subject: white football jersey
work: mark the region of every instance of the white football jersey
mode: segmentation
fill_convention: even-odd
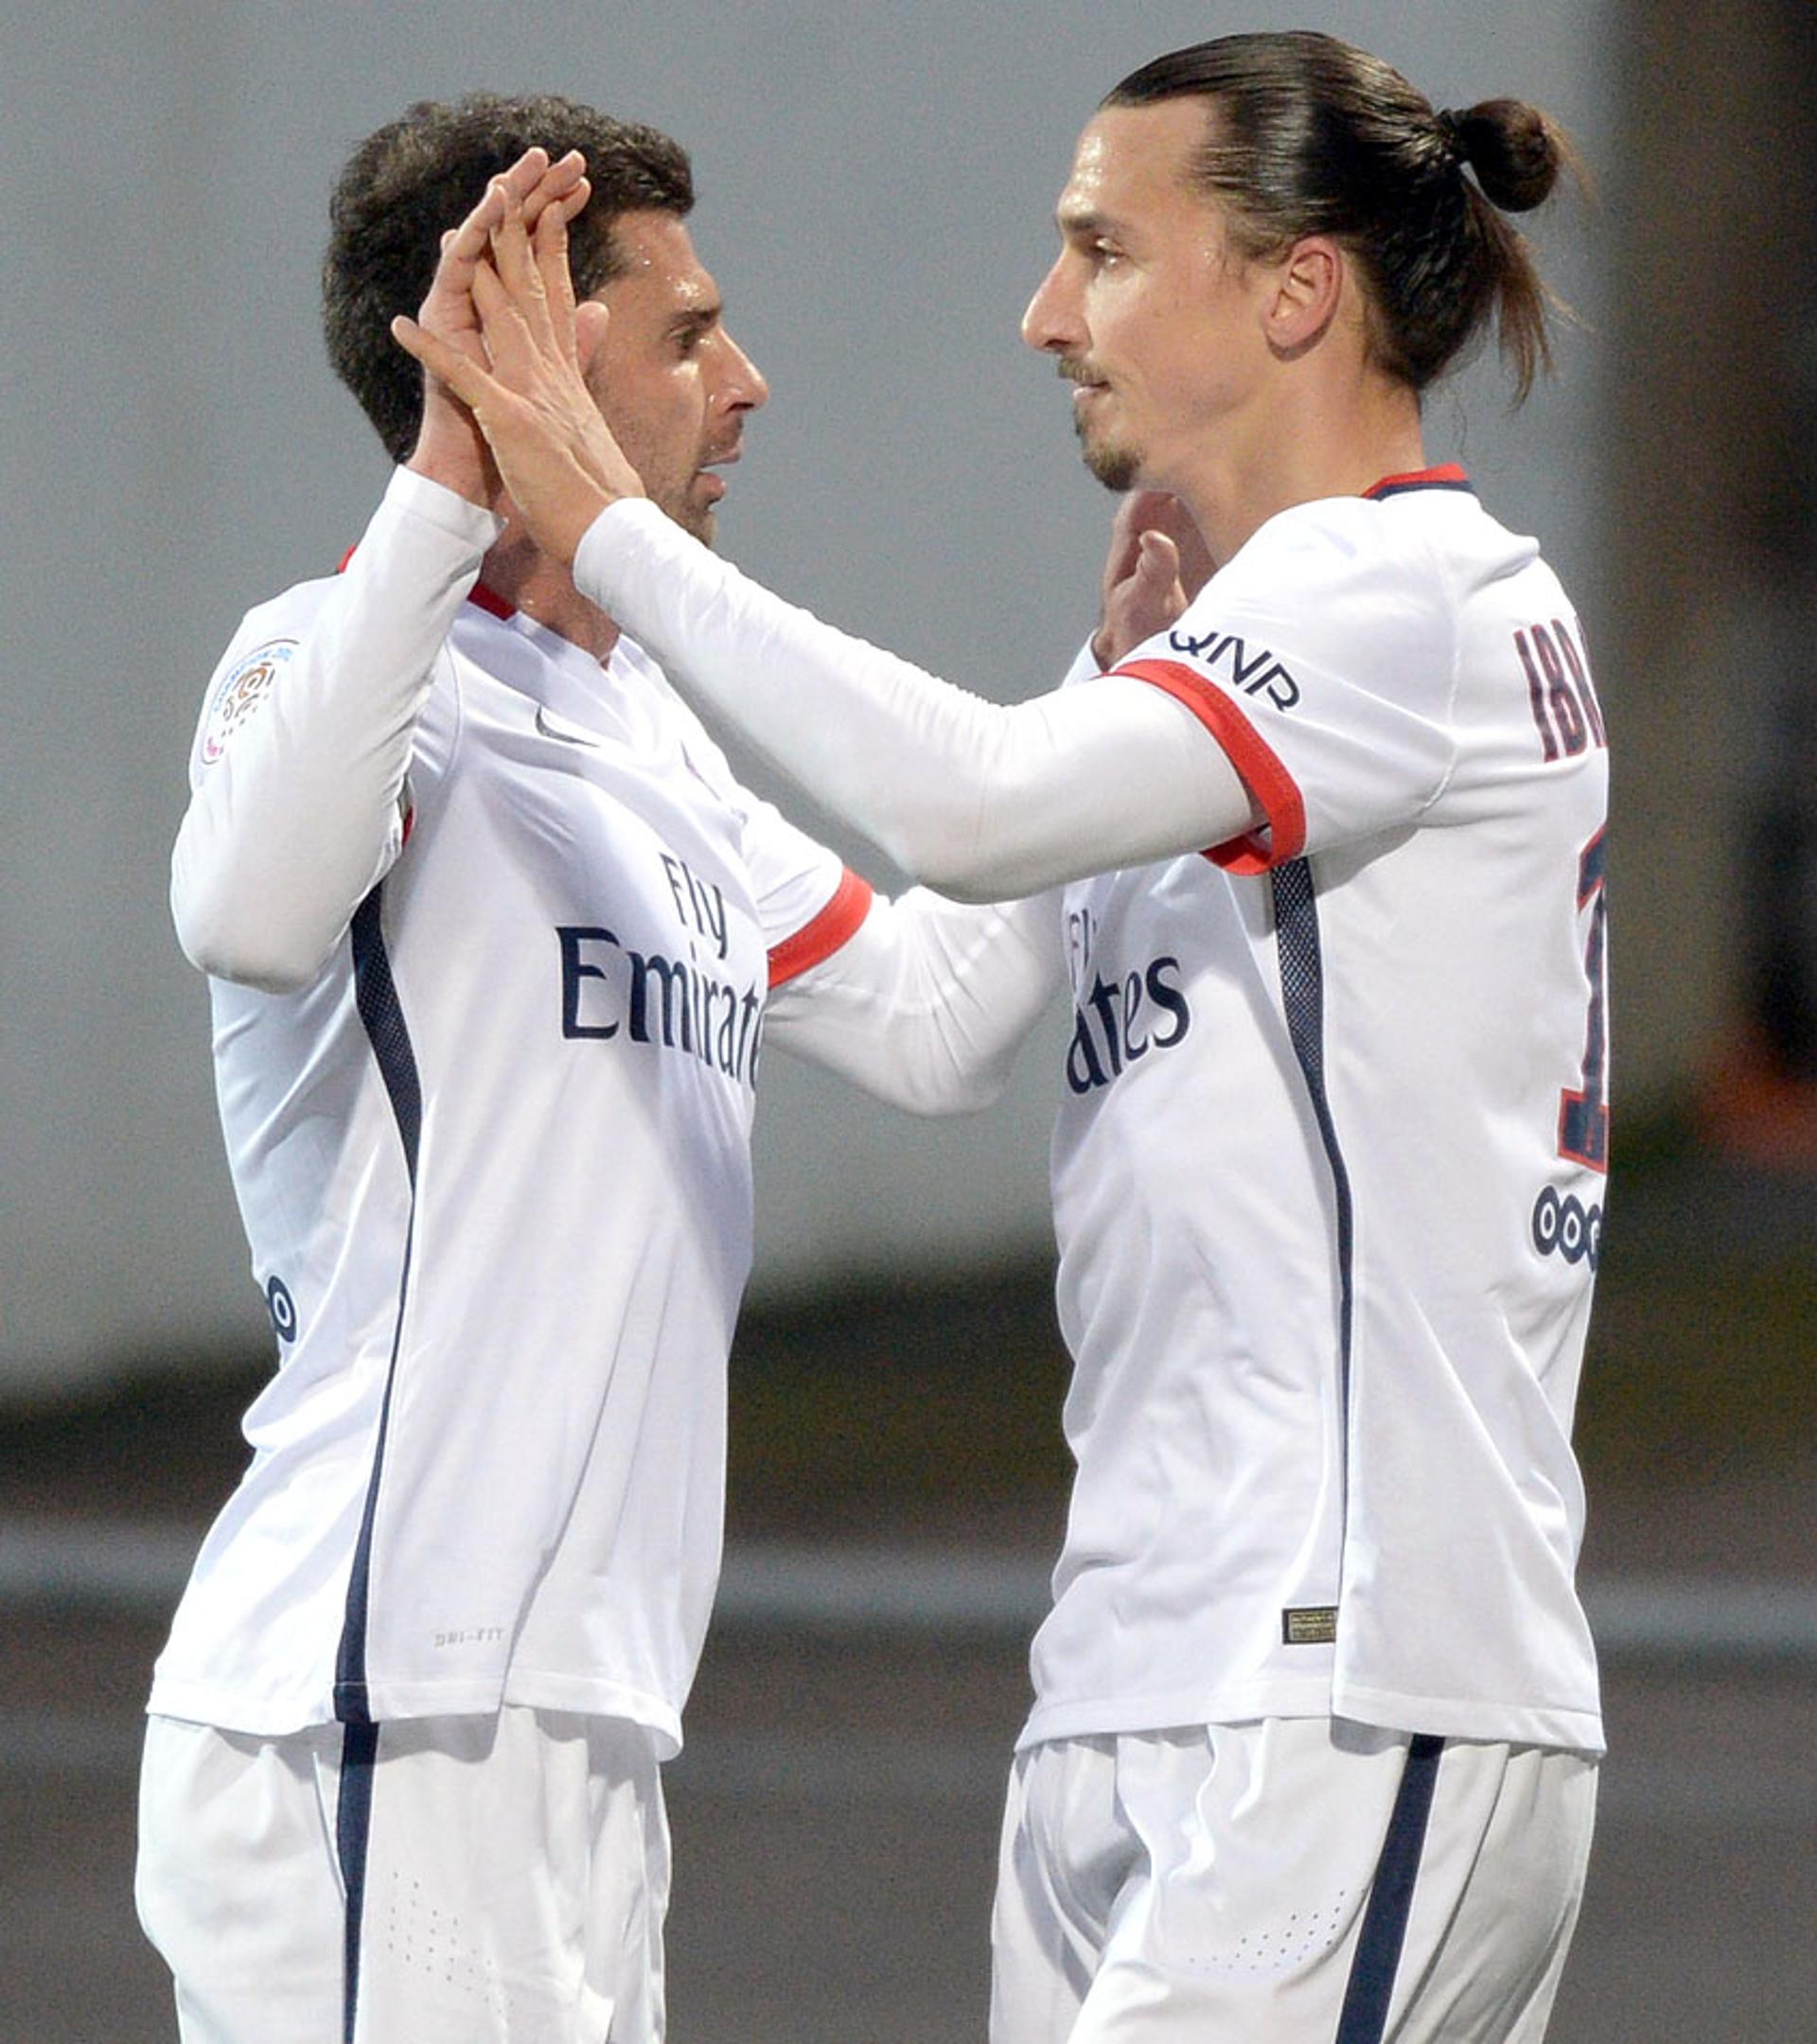
[[[751,1248],[750,1132],[767,991],[834,949],[862,916],[866,891],[824,851],[739,787],[696,719],[635,646],[621,639],[607,663],[476,592],[440,645],[410,753],[407,839],[312,984],[290,994],[211,981],[220,1111],[257,1283],[271,1306],[280,1366],[245,1418],[252,1465],[207,1538],[155,1675],[151,1710],[249,1733],[277,1735],[315,1722],[488,1711],[503,1703],[618,1716],[644,1724],[672,1752],[714,1592],[721,1540],[726,1356]],[[248,615],[212,684],[190,768],[196,788],[283,691],[287,667],[336,609],[334,580],[303,585]],[[431,488],[400,477],[362,550],[460,550],[410,518]],[[409,579],[386,598],[409,611]]]
[[[1022,1740],[1325,1712],[1430,1734],[1600,1749],[1596,1667],[1573,1580],[1584,1510],[1569,1434],[1599,1244],[1608,1132],[1603,870],[1606,739],[1576,616],[1534,545],[1494,523],[1457,470],[1437,470],[1277,515],[1212,579],[1176,626],[1121,665],[1188,705],[1236,763],[1268,817],[1258,835],[1206,854],[1070,885],[1064,905],[1076,1013],[1053,1156],[1061,1322],[1077,1364],[1065,1420],[1079,1470],[1053,1608],[1032,1648],[1037,1702]]]

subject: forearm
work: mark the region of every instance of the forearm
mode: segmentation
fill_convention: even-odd
[[[999,905],[961,905],[917,889],[893,901],[876,898],[861,928],[831,958],[790,984],[772,1002],[766,1017],[766,1041],[838,1073],[870,1093],[917,1114],[970,1112],[990,1104],[1003,1088],[1016,1049],[1064,980],[1057,902],[1046,896]]]
[[[1255,816],[1247,791],[1225,756],[1182,707],[1140,684],[1113,678],[1004,708],[954,687],[775,598],[700,546],[646,503],[627,501],[605,512],[587,532],[573,564],[579,588],[660,659],[666,672],[712,717],[730,724],[824,804],[875,841],[908,872],[963,900],[1021,896],[1084,875],[1192,851],[1240,835]]]
[[[277,991],[307,984],[343,933],[360,902],[395,858],[402,838],[401,801],[417,723],[443,643],[498,526],[489,515],[412,477],[397,478],[338,585],[296,638],[271,693],[211,764],[198,763],[191,800],[172,854],[171,903],[180,940],[191,960],[210,974]]]

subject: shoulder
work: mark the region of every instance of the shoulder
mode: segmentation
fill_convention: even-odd
[[[200,764],[211,764],[223,751],[240,725],[257,709],[280,679],[313,626],[336,580],[331,576],[297,585],[245,613],[215,667],[205,692],[197,744]]]
[[[1315,592],[1320,601],[1367,601],[1392,591],[1418,604],[1434,596],[1438,560],[1431,520],[1407,512],[1405,500],[1348,497],[1319,500],[1291,507],[1265,521],[1207,585],[1203,594],[1258,602],[1303,603]],[[1446,500],[1442,515],[1456,517],[1456,500]],[[1461,501],[1474,510],[1473,498]]]
[[[221,663],[224,665],[243,657],[262,643],[298,640],[309,631],[336,587],[339,577],[329,575],[302,582],[247,609],[230,639]]]
[[[1168,637],[1168,649],[1200,662],[1234,661],[1245,671],[1259,671],[1270,661],[1338,674],[1446,664],[1455,631],[1457,585],[1418,522],[1392,514],[1392,507],[1359,497],[1297,504],[1267,520],[1207,583]]]

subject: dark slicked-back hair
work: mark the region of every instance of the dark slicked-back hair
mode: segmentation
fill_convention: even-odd
[[[1237,254],[1251,258],[1279,254],[1306,234],[1327,234],[1341,241],[1360,270],[1368,302],[1371,349],[1386,374],[1423,391],[1492,320],[1524,399],[1540,367],[1549,367],[1548,300],[1524,237],[1501,215],[1540,205],[1575,156],[1563,133],[1544,115],[1516,99],[1490,99],[1460,112],[1438,112],[1389,65],[1332,37],[1309,31],[1232,35],[1176,51],[1135,71],[1103,98],[1103,107],[1132,107],[1191,95],[1208,101],[1206,137],[1191,166],[1195,184],[1226,207]]]
[[[390,322],[399,312],[415,314],[429,291],[444,231],[458,224],[482,195],[487,183],[533,147],[542,147],[554,160],[577,148],[585,154],[592,197],[569,230],[570,256],[577,297],[592,296],[618,273],[622,261],[611,231],[619,215],[650,209],[685,217],[695,202],[691,167],[684,150],[656,130],[612,118],[578,102],[554,96],[472,95],[453,104],[420,101],[359,145],[344,168],[330,200],[330,238],[323,267],[324,328],[330,363],[364,409],[395,462],[408,458],[421,425],[421,371],[390,337]]]

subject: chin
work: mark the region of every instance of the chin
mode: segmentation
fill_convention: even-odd
[[[1120,494],[1133,488],[1140,478],[1141,457],[1129,447],[1091,442],[1082,426],[1079,432],[1083,459],[1089,472],[1109,490]]]
[[[1139,455],[1125,448],[1085,446],[1083,449],[1083,459],[1092,476],[1112,492],[1122,494],[1135,487],[1140,478],[1141,465]]]
[[[716,507],[697,502],[685,497],[679,502],[658,500],[659,507],[683,530],[708,547],[714,546],[716,534]]]

